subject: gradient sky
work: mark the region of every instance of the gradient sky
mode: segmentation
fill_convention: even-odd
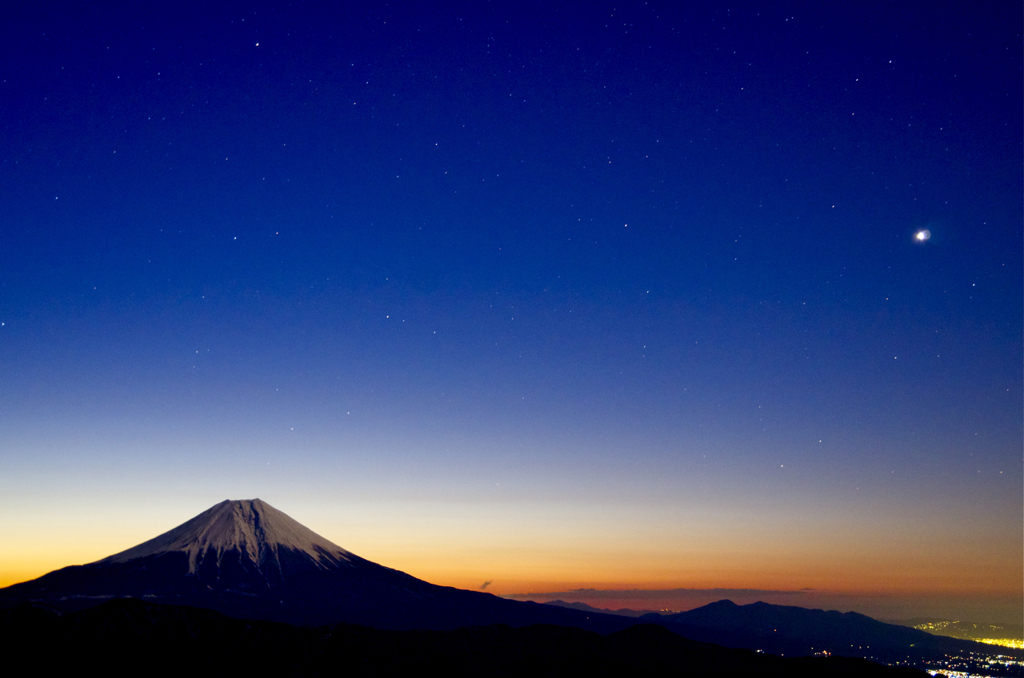
[[[507,594],[575,589],[813,589],[852,609],[875,611],[863,600],[885,598],[895,610],[1019,621],[1024,587],[1022,168],[1022,9],[1019,2],[933,7],[912,3],[565,3],[255,3],[223,9],[187,2],[161,8],[59,3],[7,7],[0,33],[0,586],[120,551],[179,524],[223,499],[259,497],[360,556],[439,583]]]

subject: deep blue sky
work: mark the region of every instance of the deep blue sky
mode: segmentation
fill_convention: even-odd
[[[1022,423],[1022,21],[1020,3],[928,6],[912,3],[786,4],[474,3],[363,3],[151,8],[73,3],[9,10],[0,27],[0,495],[0,523],[32,519],[35,533],[49,529],[69,495],[95,517],[123,510],[186,518],[221,499],[260,496],[286,512],[298,505],[337,522],[333,540],[367,557],[417,548],[396,525],[357,517],[392,512],[397,523],[438,510],[438,534],[472,541],[479,528],[459,521],[460,512],[493,512],[516,529],[493,550],[514,549],[546,519],[552,542],[609,559],[640,524],[664,526],[640,551],[685,568],[555,576],[533,561],[520,569],[549,574],[493,575],[480,560],[479,578],[540,582],[715,584],[722,562],[776,563],[723,576],[722,586],[827,586],[824,562],[840,553],[920,552],[918,566],[866,555],[861,570],[914,579],[935,559],[936,592],[963,573],[962,588],[1021,592]],[[714,515],[742,546],[750,523],[776,525],[773,546],[714,547],[691,559],[662,545],[700,542],[697,515]],[[586,535],[596,506],[621,506],[622,525],[581,547],[564,535]],[[976,583],[952,552],[971,547],[996,554]],[[875,587],[851,573],[837,588]],[[823,533],[847,546],[815,545]],[[560,558],[554,545],[539,560]]]

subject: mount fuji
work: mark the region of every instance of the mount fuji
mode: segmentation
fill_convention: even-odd
[[[609,632],[630,626],[635,620],[498,598],[494,595],[435,585],[353,555],[260,499],[223,501],[174,529],[136,546],[87,565],[66,567],[30,581],[0,589],[0,608],[32,600],[66,611],[83,610],[114,598],[135,598],[155,603],[212,609],[232,617],[278,621],[313,626],[345,622],[385,629],[445,629],[501,623],[516,626],[545,623]]]

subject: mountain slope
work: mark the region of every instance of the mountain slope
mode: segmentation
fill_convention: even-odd
[[[354,558],[351,554],[259,499],[247,501],[224,501],[176,528],[137,546],[103,559],[97,563],[124,563],[132,560],[183,551],[188,557],[189,572],[194,575],[201,569],[207,558],[214,558],[219,564],[224,556],[235,551],[260,569],[281,571],[280,550],[285,550],[304,555],[317,566],[323,568],[348,562]]]
[[[824,652],[834,655],[865,657],[880,662],[920,665],[947,656],[975,657],[982,666],[993,649],[975,642],[935,636],[916,629],[885,623],[857,613],[773,605],[761,602],[740,606],[726,599],[695,609],[672,615],[646,615],[640,620],[658,623],[685,637],[732,647],[744,647],[786,656],[815,654]],[[1004,653],[1024,657],[1024,653],[1008,650]]]
[[[437,586],[351,554],[261,500],[224,501],[183,524],[142,544],[87,565],[63,568],[34,580],[0,590],[0,606],[8,607],[23,601],[36,601],[67,611],[84,609],[115,597],[132,597],[160,603],[212,609],[234,617],[282,621],[305,626],[348,622],[389,629],[450,629],[462,626],[501,623],[517,626],[539,623],[562,624],[604,632],[626,628],[632,620],[501,599],[486,593]]]

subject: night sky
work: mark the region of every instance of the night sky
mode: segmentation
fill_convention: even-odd
[[[513,594],[599,589],[651,589],[642,606],[693,607],[677,589],[748,589],[750,600],[833,606],[894,618],[922,613],[1019,622],[1024,586],[1022,123],[1021,3],[549,3],[432,3],[177,3],[154,9],[137,3],[13,3],[0,26],[0,586],[120,551],[175,526],[223,499],[261,498],[350,551],[436,583]]]

